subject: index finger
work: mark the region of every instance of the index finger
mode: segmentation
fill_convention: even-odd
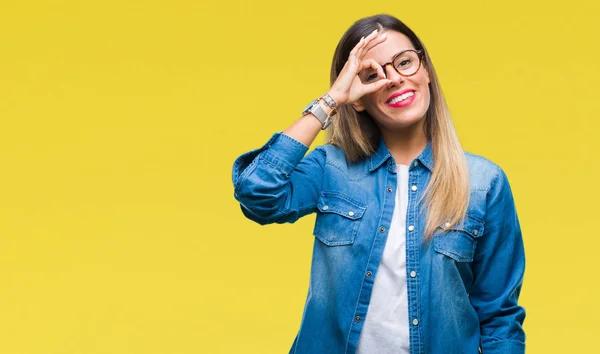
[[[384,42],[387,38],[387,33],[383,32],[385,33],[382,33],[369,43],[367,45],[364,49],[364,53],[368,52],[369,50],[378,45]]]
[[[371,37],[372,38],[367,37],[365,38],[365,42],[363,46],[358,50],[357,56],[359,60],[363,60],[362,59],[367,52],[374,47],[378,45],[387,39],[387,34],[385,33],[379,34],[378,32],[377,36]],[[375,35],[376,32],[371,33]]]

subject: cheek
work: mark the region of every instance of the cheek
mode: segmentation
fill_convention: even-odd
[[[365,96],[363,96],[363,100],[362,100],[364,105],[367,109],[371,109],[377,107],[377,103],[381,101],[381,97],[379,96],[377,92],[373,93]]]
[[[431,105],[431,96],[430,91],[428,85],[426,85],[423,91],[423,105],[426,107],[423,109],[428,110]]]
[[[383,95],[386,90],[385,86],[384,88],[380,88],[380,89],[371,93],[365,95],[364,97],[366,97],[369,101],[370,103],[374,103],[378,101],[379,98]]]
[[[419,89],[424,99],[425,97],[426,101],[429,101],[430,93],[430,86],[428,80],[426,76],[424,76],[418,81]]]

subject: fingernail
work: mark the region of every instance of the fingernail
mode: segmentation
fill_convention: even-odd
[[[359,41],[363,41],[365,37],[364,36],[360,38],[362,39]]]
[[[377,32],[378,30],[379,29],[375,29],[372,33],[372,34]]]

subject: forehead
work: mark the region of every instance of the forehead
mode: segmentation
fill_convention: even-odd
[[[371,49],[365,54],[364,59],[374,59],[377,63],[382,63],[390,61],[394,55],[404,50],[411,49],[415,49],[411,42],[409,38],[403,34],[392,30],[389,30],[385,32],[387,35],[387,39],[383,42]]]

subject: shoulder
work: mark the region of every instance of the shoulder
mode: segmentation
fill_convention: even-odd
[[[506,176],[502,168],[496,163],[485,157],[469,152],[465,152],[465,155],[470,175],[471,189],[474,190],[479,190],[488,191],[494,188],[499,180],[505,180]]]
[[[308,151],[307,155],[302,159],[301,164],[305,165],[308,164],[318,164],[323,171],[327,166],[334,166],[343,169],[347,169],[348,167],[344,152],[340,148],[330,144],[322,144],[324,145],[319,145]]]
[[[314,150],[316,152],[323,155],[327,164],[347,168],[349,164],[348,163],[346,156],[344,152],[340,147],[328,143],[321,145],[317,146]]]
[[[334,177],[340,177],[339,173],[350,180],[359,180],[365,178],[368,173],[368,159],[364,159],[359,161],[353,162],[349,161],[344,151],[338,146],[329,143],[318,146],[313,151],[318,151],[324,156],[324,163],[328,171],[333,174]]]

